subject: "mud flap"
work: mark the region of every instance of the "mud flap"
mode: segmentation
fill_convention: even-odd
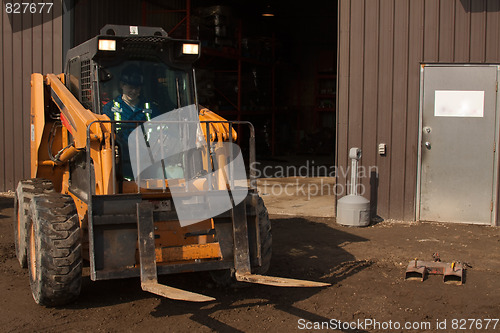
[[[215,298],[171,287],[158,283],[155,250],[154,232],[153,209],[152,204],[148,202],[137,203],[137,217],[139,246],[140,268],[141,286],[143,290],[171,299],[195,302],[206,302],[215,300]]]

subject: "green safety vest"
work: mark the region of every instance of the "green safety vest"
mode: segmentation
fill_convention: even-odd
[[[113,106],[111,109],[113,112],[114,116],[114,120],[118,122],[122,120],[122,118],[121,114],[123,109],[122,109],[120,104],[117,100],[113,102]],[[151,115],[152,111],[150,107],[150,103],[146,102],[144,105],[142,112],[143,112],[145,116],[147,121],[151,121]],[[146,140],[149,140],[152,132],[152,127],[147,130],[146,136]],[[116,127],[116,131],[120,131],[121,130],[121,126],[117,125]]]
[[[111,109],[113,112],[115,121],[120,121],[122,120],[121,116],[122,110],[120,103],[116,101],[114,101],[113,106]],[[150,103],[146,102],[144,105],[143,111],[142,111],[145,115],[147,121],[151,121],[151,115],[152,111],[150,108]]]

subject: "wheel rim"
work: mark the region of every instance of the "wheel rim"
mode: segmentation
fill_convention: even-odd
[[[36,269],[36,250],[34,233],[34,229],[33,224],[31,224],[30,235],[30,271],[31,269],[33,279],[36,279],[37,274]]]

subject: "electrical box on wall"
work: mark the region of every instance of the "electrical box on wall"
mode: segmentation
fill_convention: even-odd
[[[384,156],[386,155],[386,151],[387,145],[384,143],[380,143],[378,146],[378,151],[379,155]]]

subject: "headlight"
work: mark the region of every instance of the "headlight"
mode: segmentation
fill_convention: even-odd
[[[116,40],[99,40],[99,42],[98,49],[104,51],[116,51]]]
[[[195,55],[199,54],[199,45],[197,44],[183,44],[183,54],[188,54]]]

